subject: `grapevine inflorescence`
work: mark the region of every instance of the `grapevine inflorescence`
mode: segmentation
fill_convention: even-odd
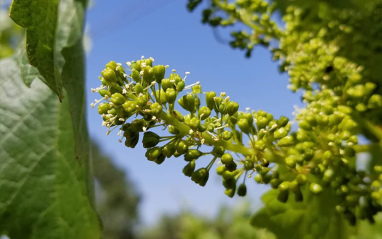
[[[256,182],[268,184],[279,191],[277,199],[286,203],[292,194],[295,201],[303,201],[307,193],[317,195],[325,191],[330,192],[336,205],[336,210],[354,224],[358,218],[374,222],[374,215],[382,210],[382,162],[374,159],[368,170],[359,170],[356,154],[363,152],[382,152],[382,103],[380,75],[374,61],[366,57],[371,54],[369,48],[382,60],[382,43],[378,41],[369,44],[362,38],[372,39],[381,36],[382,23],[373,10],[382,8],[378,1],[372,1],[372,6],[359,13],[353,9],[329,11],[324,3],[320,3],[316,11],[308,10],[303,7],[295,6],[284,9],[285,31],[274,22],[272,15],[277,9],[277,5],[263,0],[239,0],[232,2],[213,0],[210,7],[203,11],[203,22],[215,27],[232,25],[239,22],[252,29],[251,33],[243,31],[233,32],[231,46],[246,50],[248,57],[256,44],[271,48],[274,59],[281,62],[280,70],[289,73],[291,91],[303,90],[303,101],[307,106],[296,111],[297,131],[291,132],[291,122],[283,116],[276,120],[272,114],[262,111],[239,111],[239,105],[223,92],[203,92],[199,82],[186,86],[187,71],[183,78],[173,70],[166,78],[166,66],[153,64],[153,58],[127,62],[127,68],[112,61],[107,64],[100,78],[102,85],[95,89],[103,98],[91,106],[99,103],[98,110],[103,119],[103,123],[110,131],[117,128],[126,146],[134,148],[143,134],[142,143],[148,160],[161,164],[166,158],[182,156],[186,162],[183,173],[196,183],[203,186],[207,183],[212,165],[218,161],[217,174],[221,176],[226,194],[231,197],[236,194],[246,196],[246,179],[253,178]],[[170,136],[160,136],[149,129],[160,126],[168,130]],[[364,28],[365,16],[374,21],[376,29]],[[189,9],[194,9],[201,1],[189,0]],[[359,134],[367,138],[365,144],[359,144]],[[349,47],[359,44],[358,51],[348,51]],[[206,163],[200,158],[210,158]]]

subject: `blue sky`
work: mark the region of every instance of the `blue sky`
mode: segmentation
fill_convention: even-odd
[[[99,86],[98,76],[108,61],[112,60],[123,63],[133,60],[138,60],[142,56],[154,58],[156,64],[168,65],[182,76],[188,71],[192,73],[186,79],[188,84],[200,81],[204,91],[224,92],[240,104],[241,111],[248,107],[254,110],[264,110],[277,116],[284,115],[292,117],[293,105],[301,105],[299,94],[293,94],[287,88],[288,80],[287,75],[278,73],[278,64],[271,61],[271,54],[265,48],[255,48],[251,59],[246,59],[243,52],[231,49],[227,44],[218,43],[215,34],[228,41],[230,38],[227,30],[219,30],[213,31],[211,27],[201,24],[200,7],[195,13],[189,13],[186,8],[186,0],[124,0],[106,1],[94,0],[92,8],[88,11],[87,26],[91,42],[91,48],[87,58],[87,97],[88,105],[98,96],[90,93],[90,89]],[[146,160],[145,151],[139,144],[135,149],[128,148],[118,142],[117,131],[106,136],[106,128],[101,126],[102,120],[97,111],[88,106],[88,120],[90,135],[100,143],[104,151],[112,156],[116,165],[125,170],[143,197],[140,207],[141,220],[146,224],[152,224],[162,213],[175,213],[182,209],[188,209],[207,216],[214,216],[220,205],[233,205],[245,200],[251,201],[254,208],[260,205],[260,196],[268,187],[258,185],[252,180],[247,180],[248,196],[243,199],[236,196],[232,199],[224,195],[224,189],[219,178],[213,172],[206,187],[200,187],[182,174],[182,169],[185,164],[182,158],[169,158],[160,166]]]

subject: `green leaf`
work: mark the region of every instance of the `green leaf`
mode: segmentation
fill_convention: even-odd
[[[0,140],[0,231],[6,233],[12,238],[32,239],[57,238],[72,238],[87,239],[100,238],[100,229],[98,217],[89,198],[88,176],[88,159],[80,157],[76,154],[75,132],[69,105],[69,96],[60,103],[55,95],[43,84],[38,80],[33,81],[30,88],[26,87],[21,78],[21,73],[15,60],[8,59],[0,61],[0,87],[2,94],[0,94],[0,132],[2,136]]]
[[[26,29],[26,36],[27,56],[30,64],[36,67],[44,78],[46,83],[52,91],[57,94],[61,100],[63,96],[63,83],[58,69],[56,55],[56,36],[58,17],[58,13],[60,1],[58,0],[41,0],[37,1],[33,0],[13,0],[10,11],[10,17],[18,24]]]
[[[304,193],[304,202],[295,202],[295,201],[292,195],[286,203],[283,203],[277,200],[278,190],[271,190],[262,197],[265,206],[252,216],[251,221],[252,225],[259,228],[265,228],[275,234],[278,239],[299,239],[318,238],[322,239],[343,238],[348,238],[347,229],[347,222],[343,219],[341,215],[336,212],[334,198],[327,189],[322,194],[315,196],[308,192]]]

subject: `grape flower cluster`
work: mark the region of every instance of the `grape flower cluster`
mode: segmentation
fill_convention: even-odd
[[[255,182],[269,184],[279,191],[278,200],[286,202],[292,193],[296,201],[302,201],[306,190],[318,195],[326,188],[334,188],[338,196],[338,210],[348,215],[358,206],[360,197],[367,199],[363,205],[366,218],[372,218],[375,212],[382,209],[377,200],[382,195],[382,176],[372,182],[366,179],[367,175],[354,169],[355,154],[353,146],[357,144],[357,138],[347,133],[355,127],[353,121],[347,118],[345,114],[331,108],[325,104],[325,98],[316,99],[317,105],[310,106],[317,110],[305,109],[311,113],[298,115],[300,130],[290,134],[291,123],[287,117],[274,118],[272,114],[262,111],[239,111],[239,104],[233,101],[223,92],[219,94],[213,91],[203,92],[200,83],[186,84],[187,71],[183,78],[173,70],[166,79],[166,66],[153,64],[154,58],[141,58],[140,60],[128,62],[126,68],[112,60],[101,73],[101,86],[91,91],[99,93],[102,98],[91,104],[92,108],[98,105],[98,112],[103,118],[103,125],[108,128],[107,134],[116,129],[127,147],[135,148],[141,136],[147,160],[160,164],[170,157],[182,157],[186,161],[182,172],[200,186],[205,186],[209,177],[210,170],[214,164],[218,163],[217,174],[221,176],[226,195],[232,197],[236,194],[240,196],[246,196],[246,179],[254,178]],[[150,130],[156,127],[161,127],[169,132],[170,136],[161,136]],[[324,131],[328,125],[335,126],[341,130],[337,133]],[[316,138],[315,130],[322,130],[322,136]],[[322,147],[317,147],[317,141],[322,142]],[[177,110],[181,106],[183,114]],[[382,173],[382,168],[376,167]]]

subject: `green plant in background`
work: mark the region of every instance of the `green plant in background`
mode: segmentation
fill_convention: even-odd
[[[96,208],[102,222],[103,232],[103,239],[123,239],[127,238],[131,239],[136,238],[138,221],[138,205],[140,201],[140,197],[137,192],[131,181],[126,177],[126,173],[119,169],[113,164],[112,159],[103,153],[98,144],[92,141],[91,148],[91,155],[94,162],[94,174],[96,181]]]
[[[249,212],[250,210],[249,203],[237,205],[233,208],[225,207],[220,207],[216,216],[212,218],[207,218],[188,211],[184,211],[175,215],[165,215],[153,226],[145,227],[139,239],[154,239],[158,238],[175,239],[201,239],[205,238],[212,239],[229,239],[233,238],[238,239],[274,239],[275,236],[263,229],[254,229],[248,222]]]
[[[211,167],[218,159],[222,163],[217,169],[228,196],[246,194],[245,177],[253,177],[256,182],[270,184],[274,189],[262,197],[266,206],[251,218],[253,226],[266,227],[281,238],[319,238],[348,237],[348,231],[344,218],[353,226],[359,220],[366,219],[373,224],[375,215],[382,210],[382,164],[380,156],[382,152],[382,89],[380,81],[382,56],[382,42],[377,40],[382,37],[382,1],[340,1],[333,3],[322,1],[270,2],[259,0],[240,0],[232,2],[214,0],[203,12],[203,22],[215,27],[243,24],[250,32],[244,30],[233,32],[232,47],[246,50],[246,56],[250,56],[254,46],[261,45],[268,47],[281,65],[280,70],[289,74],[291,91],[302,90],[305,108],[297,110],[295,120],[298,124],[298,129],[292,132],[288,117],[275,118],[269,113],[260,110],[249,112],[238,111],[239,105],[223,93],[203,92],[199,82],[186,86],[185,79],[174,71],[166,76],[166,66],[153,64],[153,58],[127,62],[127,72],[121,63],[109,62],[100,77],[102,85],[94,90],[103,97],[91,105],[99,104],[98,111],[109,131],[117,129],[127,147],[135,147],[139,140],[139,135],[143,131],[143,146],[147,149],[146,158],[160,165],[166,157],[183,156],[187,163],[182,172],[201,187],[207,183]],[[368,152],[371,158],[366,170],[360,170],[357,154]],[[160,136],[148,130],[160,126],[167,128],[170,135]],[[285,29],[279,26],[273,19],[276,11],[282,13]],[[211,162],[200,165],[198,159],[203,156],[210,156]],[[191,1],[188,6],[191,11],[202,1]],[[359,136],[366,138],[359,144]],[[202,145],[212,146],[209,150]],[[181,108],[186,114],[179,113]]]

